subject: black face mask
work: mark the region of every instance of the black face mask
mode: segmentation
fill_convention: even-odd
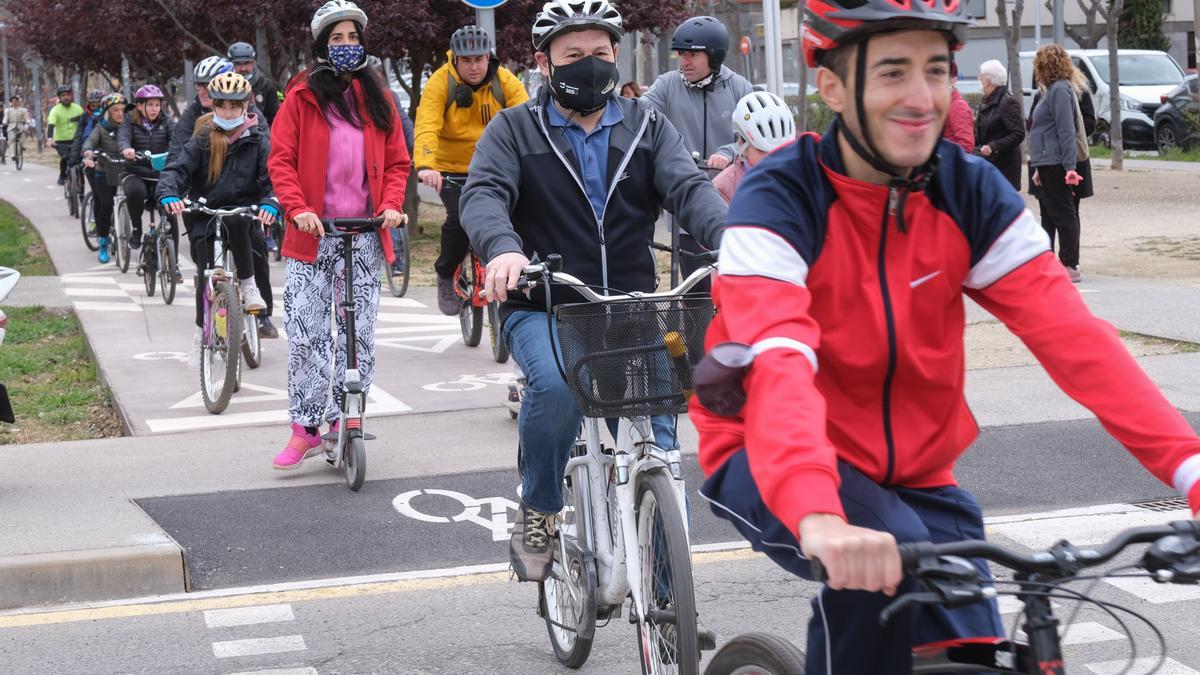
[[[603,108],[616,88],[619,80],[619,72],[616,64],[593,56],[589,56],[572,63],[560,66],[550,65],[550,91],[553,98],[566,108],[583,115],[591,114]]]

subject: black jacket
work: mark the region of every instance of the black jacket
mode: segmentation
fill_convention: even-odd
[[[270,145],[268,137],[254,127],[249,127],[229,146],[221,173],[215,183],[208,185],[207,180],[210,152],[206,133],[192,138],[184,145],[180,153],[172,157],[160,176],[155,198],[160,201],[168,196],[195,200],[205,196],[208,207],[213,208],[269,204],[279,210],[267,167]],[[205,218],[193,222],[193,229],[189,234],[192,238],[203,236],[207,222]]]
[[[267,126],[272,124],[280,105],[278,84],[268,75],[260,69],[256,69],[251,82],[255,105],[265,116]]]
[[[193,135],[196,121],[202,116],[211,111],[202,107],[197,97],[187,107],[181,114],[173,130],[168,150],[172,161]],[[247,115],[257,115],[259,130],[269,138],[269,127],[265,118],[252,101],[247,110]]]
[[[975,122],[975,140],[979,147],[986,145],[991,148],[991,155],[986,159],[998,168],[1015,189],[1020,190],[1021,166],[1021,144],[1026,134],[1021,103],[1006,87],[997,87],[991,94],[983,98]]]
[[[139,153],[150,151],[153,155],[168,152],[171,137],[175,126],[164,111],[148,128],[142,124],[135,124],[130,114],[118,130],[117,139],[119,151],[132,149]],[[140,177],[156,178],[158,174],[149,164],[149,160],[139,160],[138,164],[128,166],[127,171]]]
[[[612,96],[624,119],[610,130],[608,165],[609,196],[602,221],[597,219],[584,189],[579,164],[561,128],[550,125],[545,107],[552,104],[545,88],[536,99],[500,112],[487,126],[475,150],[460,201],[461,220],[475,250],[489,260],[502,253],[520,251],[529,257],[562,254],[564,271],[587,283],[622,291],[653,291],[656,285],[656,263],[650,246],[663,205],[679,219],[701,244],[716,249],[728,206],[691,158],[678,131],[665,116],[638,100]],[[529,296],[510,294],[502,314],[518,309],[545,310],[544,287],[537,287]],[[558,287],[552,293],[555,303],[580,301],[578,294]]]

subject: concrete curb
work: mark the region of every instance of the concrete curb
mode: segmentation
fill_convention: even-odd
[[[74,602],[107,600],[187,591],[182,549],[173,541],[168,540],[160,543],[124,547],[0,557],[0,610]]]

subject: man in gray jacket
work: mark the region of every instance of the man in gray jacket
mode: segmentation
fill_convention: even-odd
[[[523,269],[534,255],[562,254],[563,270],[590,285],[624,291],[654,291],[657,265],[649,247],[662,205],[682,219],[705,245],[716,248],[727,210],[723,200],[691,160],[679,133],[664,116],[616,93],[619,82],[616,61],[621,30],[620,16],[604,1],[557,11],[566,2],[548,3],[538,17],[533,34],[537,63],[547,82],[537,98],[499,113],[486,129],[476,147],[460,202],[461,219],[474,249],[488,261],[484,288],[489,298],[502,300],[503,337],[528,381],[519,419],[522,501],[510,544],[510,557],[518,579],[542,582],[549,573],[557,516],[563,508],[563,473],[582,417],[556,365],[547,328],[545,288],[540,286],[527,294],[515,291]],[[677,448],[672,417],[654,418],[655,439],[663,448]],[[555,304],[580,300],[570,289],[555,288],[551,297]]]

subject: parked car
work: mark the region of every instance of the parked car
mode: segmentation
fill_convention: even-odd
[[[1197,102],[1196,96],[1200,86],[1200,80],[1195,74],[1187,76],[1185,81],[1162,97],[1162,103],[1154,115],[1156,147],[1161,155],[1169,149],[1178,148],[1186,150],[1200,145],[1200,106]]]
[[[1119,87],[1123,143],[1126,148],[1155,148],[1155,113],[1162,102],[1160,98],[1184,81],[1184,71],[1170,55],[1161,51],[1120,49],[1118,53]],[[1089,86],[1097,119],[1093,142],[1102,145],[1110,144],[1110,120],[1109,56],[1107,50],[1067,50],[1073,61],[1082,72]],[[1032,62],[1035,52],[1021,52],[1021,71],[1026,80],[1023,84],[1024,109],[1027,117],[1037,88],[1034,83]]]

